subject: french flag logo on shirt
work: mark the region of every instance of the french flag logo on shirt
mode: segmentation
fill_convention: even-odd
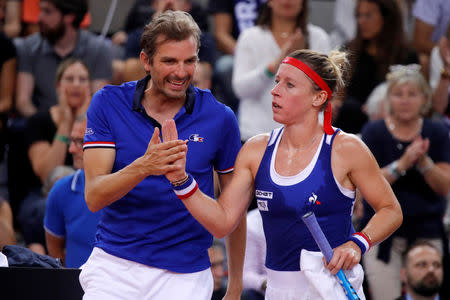
[[[199,134],[191,134],[189,137],[189,141],[198,142],[203,142],[203,140],[204,138],[199,136]]]
[[[312,193],[312,197],[311,195],[308,200],[309,200],[309,203],[313,205],[315,204],[319,205],[322,203],[316,199],[318,198],[317,195],[314,193]]]

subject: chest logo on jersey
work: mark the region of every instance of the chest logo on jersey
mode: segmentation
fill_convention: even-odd
[[[198,142],[203,142],[203,140],[204,138],[199,136],[199,134],[191,134],[189,137],[189,141]]]
[[[271,199],[273,198],[273,193],[268,191],[256,190],[255,192],[255,196],[258,198]]]
[[[92,128],[86,128],[85,135],[90,135],[94,134],[94,132]]]
[[[257,199],[257,205],[259,210],[262,211],[268,211],[269,209],[268,210],[268,205],[267,200],[261,200]]]
[[[318,199],[317,195],[313,192],[311,196],[308,199],[309,203],[313,205],[315,204],[319,205],[321,204],[320,201],[316,200]]]

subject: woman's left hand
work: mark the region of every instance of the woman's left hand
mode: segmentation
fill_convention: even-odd
[[[181,180],[186,177],[186,173],[185,169],[186,165],[186,154],[180,159],[172,163],[178,167],[176,171],[172,171],[165,174],[166,177],[169,181],[174,182]],[[173,119],[169,119],[164,121],[162,127],[162,137],[164,142],[170,141],[178,139],[178,135],[175,123]]]
[[[361,258],[361,250],[353,241],[349,241],[335,248],[332,258],[328,264],[326,262],[324,257],[325,265],[334,276],[340,269],[345,270],[351,269],[360,262]]]
[[[400,170],[408,170],[414,166],[419,160],[425,156],[428,150],[429,146],[429,139],[424,139],[420,136],[417,136],[411,144],[406,147],[405,151],[398,161]]]
[[[424,160],[426,159],[429,148],[430,143],[428,138],[421,138],[422,144],[421,142],[421,147],[419,153],[419,157],[417,161],[417,163],[419,163]]]

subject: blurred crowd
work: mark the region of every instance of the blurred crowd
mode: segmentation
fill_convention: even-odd
[[[191,14],[202,30],[199,60],[193,84],[202,89],[210,89],[218,100],[231,107],[238,118],[242,141],[280,126],[272,118],[272,89],[275,85],[275,75],[282,59],[295,49],[310,49],[325,53],[337,48],[349,51],[352,68],[346,76],[347,90],[333,101],[333,126],[360,136],[372,152],[402,206],[404,221],[400,229],[390,238],[372,249],[363,259],[369,298],[376,300],[395,299],[411,287],[405,275],[405,252],[412,261],[410,247],[421,240],[443,257],[437,290],[446,282],[443,298],[449,297],[450,280],[449,235],[450,214],[446,212],[448,206],[450,183],[450,0],[337,0],[320,1],[333,8],[334,20],[323,20],[333,25],[331,31],[324,30],[325,24],[312,24],[310,16],[312,0],[135,0],[120,30],[103,35],[89,29],[92,21],[87,0],[0,0],[0,245],[21,244],[36,252],[62,259],[67,267],[77,268],[85,262],[92,248],[98,214],[91,213],[84,202],[84,179],[82,153],[83,138],[86,127],[86,111],[93,94],[107,84],[120,84],[147,76],[139,60],[141,35],[144,26],[155,16],[166,10],[181,10]],[[248,231],[244,281],[246,299],[263,299],[266,284],[264,266],[264,238],[259,212],[253,211],[248,214]],[[210,251],[217,300],[223,294],[226,275],[224,264],[226,259],[221,242],[216,240]],[[363,199],[358,199],[354,207],[355,227],[364,227],[373,213]]]

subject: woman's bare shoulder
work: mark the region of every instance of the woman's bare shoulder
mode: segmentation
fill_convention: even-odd
[[[243,146],[239,155],[239,159],[242,160],[246,164],[251,166],[251,169],[254,169],[258,167],[261,160],[263,156],[270,137],[270,133],[263,133],[265,134],[260,134],[253,137],[247,140]]]
[[[254,136],[247,140],[244,146],[248,147],[252,147],[252,149],[260,147],[266,147],[270,137],[270,133],[262,133],[264,134],[259,134]]]
[[[365,145],[359,136],[355,135],[356,134],[347,133],[343,131],[339,131],[339,133],[337,134],[333,143],[333,147],[340,150],[340,149],[345,150],[355,150],[359,148],[364,147]]]
[[[338,158],[351,162],[356,162],[362,159],[364,160],[372,156],[372,155],[369,149],[361,139],[361,138],[354,134],[348,133],[341,131],[336,135],[333,145],[333,154],[337,154]]]

